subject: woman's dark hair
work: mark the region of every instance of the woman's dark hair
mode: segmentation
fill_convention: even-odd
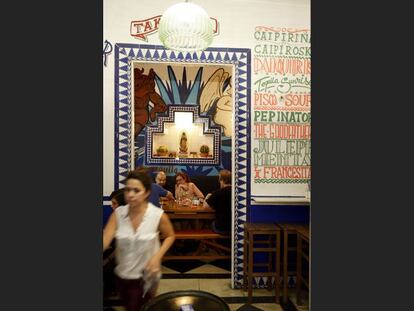
[[[125,180],[125,182],[130,179],[136,179],[142,182],[143,185],[146,191],[151,191],[151,186],[152,182],[151,178],[148,173],[148,171],[144,168],[139,168],[129,172]]]
[[[126,203],[124,197],[124,191],[123,189],[119,189],[114,191],[109,195],[110,200],[114,199],[118,202],[119,206],[126,205]]]
[[[176,174],[176,178],[179,176],[181,176],[187,183],[190,182],[190,178],[189,177],[186,173],[182,172],[177,172]]]

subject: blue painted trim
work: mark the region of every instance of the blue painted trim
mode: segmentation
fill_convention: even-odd
[[[250,49],[242,48],[228,48],[214,47],[210,47],[203,51],[206,52],[212,52],[210,51],[219,52],[232,52],[232,53],[236,52],[243,53],[247,53],[248,55],[248,59],[250,62],[250,57],[251,51]],[[166,50],[164,46],[160,45],[137,44],[125,43],[119,43],[118,45],[121,47],[125,48],[144,49],[153,49],[151,50],[157,49],[162,50]],[[189,52],[183,52],[186,54]]]
[[[310,218],[310,210],[309,205],[251,205],[251,213],[250,222],[257,223],[298,223],[309,224]],[[273,217],[269,217],[270,214]]]
[[[251,132],[250,118],[251,112],[250,114],[251,100],[251,80],[250,82],[251,74],[251,50],[247,48],[247,59],[246,63],[247,71],[247,111],[246,109],[247,117],[247,127],[248,131],[247,140],[247,152],[249,156],[247,156],[247,168],[246,172],[247,180],[247,198],[250,198],[251,194],[251,154],[250,156],[251,148],[251,140],[250,136]],[[250,212],[250,200],[246,198],[246,219],[248,219]]]
[[[115,124],[114,133],[114,189],[117,190],[118,188],[119,180],[118,175],[119,177],[119,124],[118,120],[119,116],[119,84],[117,83],[119,80],[119,48],[118,44],[115,44],[115,64],[114,68],[115,72],[115,79],[114,88],[115,86],[114,95],[114,100],[115,104],[114,111]]]
[[[304,198],[307,196],[292,196],[288,195],[284,196],[274,196],[266,195],[268,196],[260,195],[251,195],[252,198],[256,197],[273,198]]]

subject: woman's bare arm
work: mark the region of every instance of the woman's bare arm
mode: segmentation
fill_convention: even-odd
[[[191,186],[193,193],[200,199],[204,199],[204,195],[198,188],[194,183],[189,183],[189,186]]]

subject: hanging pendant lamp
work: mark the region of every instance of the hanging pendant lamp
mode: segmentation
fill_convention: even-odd
[[[195,52],[204,50],[212,43],[213,35],[212,25],[209,17],[205,10],[196,4],[185,2],[172,5],[164,12],[160,20],[159,27],[159,36],[160,40],[165,47],[172,50],[183,52]]]

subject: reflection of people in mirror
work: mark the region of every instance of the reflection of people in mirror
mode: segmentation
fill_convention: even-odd
[[[190,182],[190,179],[187,174],[186,174],[182,172],[178,172],[176,175],[175,196],[177,200],[187,199],[190,201],[194,198],[204,199],[204,195],[198,188],[194,183]]]
[[[231,172],[224,169],[219,172],[219,179],[220,189],[206,196],[203,206],[208,207],[215,209],[216,216],[216,220],[213,222],[212,227],[213,231],[223,234],[229,234],[231,231],[232,216],[231,212],[232,208],[231,203],[232,195],[232,191]]]
[[[156,176],[155,178],[155,182],[160,186],[164,188],[165,188],[167,179],[167,177],[164,171],[159,171]]]
[[[186,153],[188,149],[187,144],[187,137],[185,132],[184,131],[181,135],[179,146],[179,149],[181,153]]]

